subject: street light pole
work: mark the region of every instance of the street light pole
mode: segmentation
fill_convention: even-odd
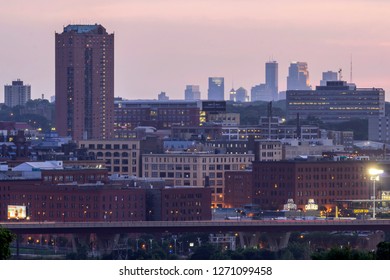
[[[372,219],[376,219],[376,203],[375,203],[376,198],[376,194],[375,181],[379,181],[379,175],[383,174],[384,171],[380,169],[372,168],[369,169],[369,174],[371,175],[370,180],[374,181],[373,182],[373,194],[372,198],[373,202],[373,214]]]
[[[373,182],[373,198],[372,196],[373,204],[373,214],[372,218],[375,219],[376,219],[376,207],[375,200],[376,196],[375,193],[376,195],[375,188],[375,183],[376,179],[374,179]]]

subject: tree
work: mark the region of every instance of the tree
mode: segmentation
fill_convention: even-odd
[[[216,250],[215,246],[214,246],[210,244],[205,244],[207,245],[202,245],[202,246],[197,248],[194,253],[191,257],[191,260],[208,260],[212,259],[213,255],[215,254],[217,250]]]
[[[381,260],[390,260],[390,242],[381,242],[377,245],[376,258],[376,259]]]
[[[10,247],[10,243],[14,240],[15,236],[15,235],[11,233],[8,229],[2,228],[0,226],[0,260],[2,260],[9,259],[11,255]]]
[[[312,254],[312,259],[317,260],[371,260],[375,258],[375,256],[370,252],[369,252],[354,250],[348,247],[345,247],[341,248],[333,248],[327,251],[320,252]]]

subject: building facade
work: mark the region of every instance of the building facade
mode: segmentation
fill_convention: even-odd
[[[308,66],[306,62],[292,62],[289,67],[289,73],[287,79],[287,90],[310,90],[311,88],[310,84]]]
[[[248,91],[244,88],[243,87],[239,87],[236,91],[236,101],[239,102],[249,102],[249,100]]]
[[[252,171],[247,170],[243,171],[227,171],[225,174],[225,180],[226,184],[225,189],[225,208],[243,208],[244,205],[252,204],[253,200],[253,196],[252,187],[253,184],[252,179]]]
[[[105,164],[109,174],[114,174],[136,176],[141,176],[141,169],[140,171],[141,164],[141,140],[80,140],[78,143],[79,148],[84,148],[88,149],[89,155],[93,155],[95,159],[102,160]]]
[[[265,64],[266,81],[265,83],[267,88],[268,88],[271,99],[265,101],[279,100],[278,99],[278,63],[275,61],[270,61]]]
[[[373,194],[372,183],[368,174],[368,169],[373,166],[377,166],[379,164],[367,161],[350,160],[346,161],[303,161],[262,162],[258,161],[253,163],[253,171],[254,203],[260,205],[261,209],[277,210],[281,210],[288,199],[292,198],[299,208],[304,209],[305,204],[307,204],[309,199],[314,199],[315,203],[328,209],[333,208],[342,200],[370,199]],[[377,183],[376,190],[378,194],[384,190],[385,184]],[[387,172],[388,166],[381,166]]]
[[[201,98],[201,94],[199,89],[199,85],[187,85],[185,91],[184,96],[185,94],[184,99],[188,101],[195,100],[200,100]]]
[[[224,78],[222,77],[209,77],[208,82],[208,100],[220,101],[225,100],[224,95]]]
[[[146,154],[142,156],[143,166],[143,177],[156,178],[164,178],[168,186],[187,186],[210,187],[212,191],[212,207],[224,207],[225,183],[225,179],[224,172],[234,170],[232,171],[244,170],[249,167],[254,159],[254,155],[242,154],[232,155],[204,153],[172,153],[170,154]]]
[[[167,187],[159,189],[146,189],[147,197],[146,199],[147,203],[147,220],[168,221],[186,221],[207,220],[211,220],[211,210],[210,206],[211,202],[211,188],[195,187],[178,187]]]
[[[94,24],[96,25],[70,25],[66,26],[61,34],[55,33],[55,88],[56,110],[56,129],[60,136],[71,136],[74,140],[89,139],[110,139],[113,135],[114,113],[114,34],[108,34],[102,25]]]
[[[328,81],[338,81],[338,73],[333,71],[322,72],[322,80],[320,82],[320,86],[326,86]]]
[[[222,113],[210,114],[209,114],[208,118],[208,122],[221,124],[223,126],[239,126],[240,124],[240,114],[238,113],[234,113],[220,112]]]
[[[22,83],[24,82],[19,79],[15,80],[17,81],[12,81],[12,85],[5,85],[4,90],[4,99],[5,105],[12,108],[12,107],[19,106],[23,106],[25,105],[27,101],[31,100],[31,86],[29,85],[25,85]]]
[[[381,142],[390,143],[390,117],[388,116],[379,116],[375,117],[372,117],[368,119],[368,140]]]
[[[65,168],[56,170],[35,170],[27,172],[5,171],[0,171],[0,221],[12,221],[21,220],[35,222],[100,222],[160,220],[164,221],[211,220],[211,188],[195,187],[165,187],[162,180],[152,180],[132,178],[125,176],[109,180],[105,169],[73,169]],[[24,208],[23,215],[13,213],[8,209],[16,207],[20,209]],[[34,162],[34,166],[43,165]],[[151,188],[152,184],[156,188]]]
[[[170,129],[173,125],[186,126],[199,126],[200,120],[200,109],[201,105],[196,101],[171,100],[167,101],[143,100],[119,100],[119,99],[114,102],[115,112],[115,135],[120,135],[122,131],[134,130],[136,127],[143,126],[149,126],[158,129]]]
[[[385,113],[385,93],[383,89],[379,88],[358,88],[354,85],[348,84],[343,81],[329,81],[326,86],[317,86],[315,90],[288,90],[286,99],[287,119],[290,120],[295,119],[298,113],[302,119],[313,116],[324,122],[344,122],[355,118],[362,119],[366,119],[370,117],[384,117]]]

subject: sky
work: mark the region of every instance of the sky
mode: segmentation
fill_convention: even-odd
[[[63,32],[63,27],[69,24],[102,24],[108,32],[115,34],[115,95],[128,99],[155,99],[162,90],[172,99],[183,99],[185,85],[199,85],[202,98],[207,99],[208,76],[220,76],[225,78],[225,98],[231,88],[245,87],[249,92],[252,86],[265,82],[265,61],[276,60],[279,64],[279,90],[285,90],[288,67],[293,60],[307,62],[312,86],[318,85],[323,71],[342,69],[343,80],[351,81],[351,59],[353,64],[352,80],[359,87],[374,87],[386,89],[386,100],[390,101],[390,1],[385,0],[187,0],[35,0],[0,0],[0,33],[2,37],[0,48],[0,85],[6,85],[19,78],[31,86],[33,99],[43,97],[48,99],[55,94],[54,66],[54,34]],[[0,102],[4,101],[4,94],[0,94]]]

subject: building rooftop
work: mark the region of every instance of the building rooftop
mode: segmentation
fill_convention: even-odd
[[[102,34],[106,33],[106,31],[104,27],[102,25],[98,24],[93,24],[95,25],[68,25],[65,27],[64,28],[64,32],[69,32],[73,31],[80,34],[85,33],[90,33],[90,32]]]
[[[43,170],[53,170],[58,169],[63,170],[63,162],[61,161],[46,161],[44,162],[26,162],[19,165],[14,168],[13,167],[13,171],[24,171]]]

